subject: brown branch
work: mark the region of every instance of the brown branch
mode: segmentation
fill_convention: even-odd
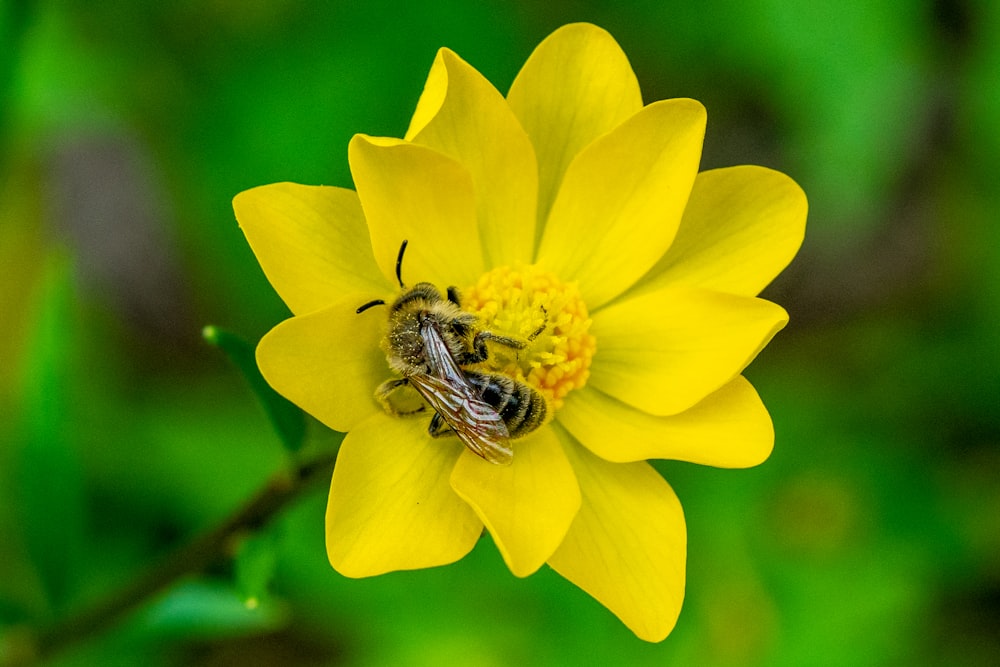
[[[233,542],[244,534],[259,529],[308,488],[323,480],[329,479],[337,454],[333,452],[275,475],[243,506],[224,521],[180,549],[124,587],[90,608],[41,628],[26,626],[11,629],[0,641],[0,667],[25,667],[39,663],[68,648],[106,631],[123,617],[173,584],[184,575],[199,572],[230,551]]]

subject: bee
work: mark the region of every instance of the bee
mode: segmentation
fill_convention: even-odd
[[[544,421],[547,411],[546,399],[531,386],[502,374],[463,368],[488,360],[488,342],[519,350],[528,346],[526,341],[478,328],[478,317],[462,309],[458,288],[448,287],[444,296],[432,283],[422,282],[406,289],[401,276],[401,266],[407,243],[405,239],[400,247],[395,266],[396,277],[402,292],[389,306],[387,331],[382,343],[390,368],[401,376],[384,381],[375,391],[375,397],[388,413],[398,415],[424,412],[425,406],[403,412],[396,408],[389,398],[400,388],[411,385],[435,412],[428,426],[428,433],[433,437],[455,434],[471,451],[491,463],[506,465],[511,463],[513,455],[509,440],[530,433]],[[378,298],[357,308],[359,314],[375,306],[388,304]],[[544,324],[526,340],[531,341],[544,330]]]

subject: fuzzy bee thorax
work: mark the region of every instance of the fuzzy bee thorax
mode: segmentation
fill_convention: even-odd
[[[428,323],[434,327],[453,355],[460,356],[470,349],[470,336],[475,324],[476,318],[460,309],[458,305],[443,298],[441,292],[430,283],[419,283],[413,287],[404,291],[391,305],[386,332],[382,345],[390,365],[396,371],[404,376],[419,372],[427,372],[427,355],[422,330]]]

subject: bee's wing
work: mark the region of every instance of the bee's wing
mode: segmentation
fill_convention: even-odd
[[[453,357],[446,343],[435,322],[428,318],[421,323],[420,332],[426,354],[429,369],[428,374],[434,376],[451,383],[469,385],[464,374]]]
[[[421,335],[424,342],[430,373],[409,376],[410,381],[424,397],[435,411],[440,415],[470,450],[492,463],[509,464],[513,457],[508,441],[509,436],[506,426],[498,412],[491,406],[480,399],[456,362],[433,321],[425,320],[421,326]]]
[[[408,377],[409,381],[471,451],[489,462],[504,465],[511,463],[513,454],[508,441],[509,436],[506,426],[498,412],[491,406],[475,397],[471,387],[466,382],[454,383],[428,374],[416,374]]]

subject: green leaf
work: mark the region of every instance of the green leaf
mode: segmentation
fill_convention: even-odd
[[[165,596],[139,615],[135,621],[145,634],[167,638],[210,638],[248,634],[277,629],[286,621],[287,613],[281,606],[274,603],[246,604],[229,585],[213,581],[194,581],[174,587]]]
[[[276,570],[278,555],[278,544],[279,538],[274,527],[247,536],[241,543],[235,559],[235,582],[237,591],[247,606],[253,607],[268,599],[268,588]]]
[[[285,448],[292,452],[298,451],[302,446],[304,441],[306,424],[305,416],[302,410],[277,393],[266,381],[261,374],[256,363],[254,348],[249,342],[230,332],[211,325],[204,328],[203,337],[211,344],[223,350],[242,373],[261,402]]]

